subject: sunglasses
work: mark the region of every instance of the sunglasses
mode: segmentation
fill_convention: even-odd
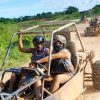
[[[53,43],[54,44],[63,44],[58,40],[54,40]]]

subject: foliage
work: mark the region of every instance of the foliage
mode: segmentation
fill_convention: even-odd
[[[78,12],[79,11],[78,8],[70,6],[63,12],[66,14],[71,14],[75,12]]]
[[[3,22],[4,23],[6,23],[4,24],[11,22],[9,23],[14,23],[14,21],[12,19],[8,18],[2,18],[1,16],[0,20],[1,24]]]
[[[68,15],[70,14],[65,14],[57,16],[55,16],[55,19],[58,20],[69,20],[76,19],[80,18],[80,13],[76,12],[75,13]]]
[[[17,22],[16,24],[14,23],[6,23],[6,24],[4,23],[0,23],[0,69],[1,67],[3,62],[7,49],[8,45],[10,41],[10,39],[13,33],[17,32],[17,31],[23,27],[24,26],[20,26]],[[20,63],[24,62],[26,58],[26,61],[28,58],[29,60],[28,55],[23,55],[23,53],[20,53],[17,46],[18,43],[16,42],[18,41],[17,36],[16,36],[13,41],[11,48],[10,53],[8,57],[7,64],[4,66],[9,67],[10,66],[11,67],[17,65],[17,66],[21,64]],[[30,47],[29,43],[31,42],[27,42],[31,39],[29,38],[25,38],[27,37],[23,38],[24,45],[27,47],[28,44]]]
[[[95,14],[100,14],[100,5],[96,5],[96,6],[92,8],[92,13]]]
[[[34,17],[37,19],[42,19],[40,18],[44,19],[42,18],[46,19],[47,17],[47,19],[52,18],[53,14],[50,12],[45,13],[43,12],[42,14],[38,14]]]

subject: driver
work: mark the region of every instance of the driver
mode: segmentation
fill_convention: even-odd
[[[51,56],[51,76],[53,77],[53,81],[51,85],[50,91],[52,92],[50,93],[53,93],[58,90],[60,85],[63,84],[69,80],[74,74],[75,73],[74,68],[71,61],[71,54],[68,49],[65,48],[67,43],[66,40],[67,39],[63,36],[61,35],[57,35],[54,37],[53,48],[53,52]],[[38,60],[39,63],[47,62],[49,57],[48,56],[42,59]]]

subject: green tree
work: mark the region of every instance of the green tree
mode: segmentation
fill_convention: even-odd
[[[71,6],[70,6],[63,12],[66,14],[71,14],[75,12],[78,12],[79,11],[78,8]]]
[[[38,14],[34,17],[37,19],[41,19],[41,17],[42,19],[41,14]]]
[[[96,6],[92,8],[92,13],[96,14],[100,14],[100,5],[96,5]]]

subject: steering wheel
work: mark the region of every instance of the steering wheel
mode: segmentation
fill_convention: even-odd
[[[44,68],[47,72],[47,68],[42,64],[38,62],[33,62],[34,65],[35,63],[36,68]]]
[[[32,62],[35,64],[36,68],[36,69],[41,75],[45,75],[44,71],[47,71],[47,68],[42,64],[38,62]]]

